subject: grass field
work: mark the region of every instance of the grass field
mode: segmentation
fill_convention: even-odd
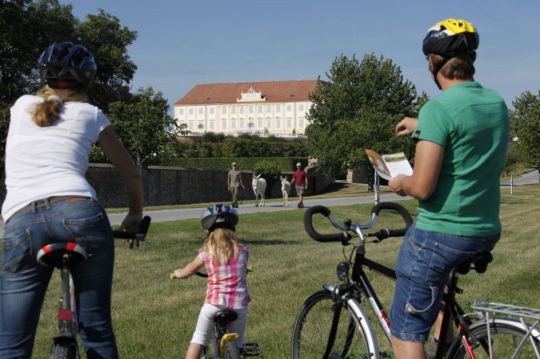
[[[184,265],[193,258],[203,239],[203,233],[197,220],[186,220],[174,222],[152,224],[147,244],[137,250],[128,250],[124,243],[117,242],[113,300],[114,326],[122,358],[182,358],[190,339],[205,292],[205,280],[195,277],[182,281],[169,281],[168,272]],[[303,229],[303,209],[278,213],[264,213],[241,216],[237,234],[250,247],[250,263],[254,268],[248,279],[252,301],[249,306],[246,341],[257,341],[262,349],[262,358],[289,358],[289,345],[292,328],[297,311],[307,296],[320,289],[322,284],[336,282],[335,265],[343,259],[342,247],[339,243],[320,244],[308,238]],[[502,204],[503,237],[493,253],[495,258],[486,275],[470,274],[460,281],[465,293],[457,298],[466,306],[477,299],[483,299],[540,308],[538,299],[540,279],[540,247],[538,243],[540,228],[540,186],[515,187],[513,196],[504,192]],[[46,358],[50,341],[55,332],[55,312],[58,299],[58,280],[56,275],[46,299],[37,336],[34,358]],[[394,263],[401,240],[393,237],[379,244],[368,244],[367,251],[369,256],[390,266]],[[337,218],[351,218],[356,221],[368,221],[370,205],[331,208]],[[374,279],[375,288],[388,311],[393,290],[393,282],[376,275]],[[409,201],[402,203],[415,214],[415,201]],[[387,224],[395,221],[389,215],[381,219]]]

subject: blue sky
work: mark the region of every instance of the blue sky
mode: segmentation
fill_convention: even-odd
[[[485,86],[498,90],[510,106],[512,100],[526,90],[537,93],[540,88],[540,0],[457,0],[445,2],[428,1],[296,0],[249,1],[245,0],[213,1],[155,0],[151,1],[113,0],[60,0],[64,4],[72,4],[74,15],[83,20],[87,14],[95,14],[100,8],[120,19],[122,25],[138,32],[137,40],[128,49],[130,57],[138,66],[132,85],[133,89],[150,86],[163,93],[171,106],[197,83],[264,81],[324,78],[334,58],[341,54],[361,58],[369,52],[392,59],[401,69],[405,79],[411,80],[418,90],[435,96],[438,92],[427,71],[421,48],[421,43],[427,29],[439,20],[450,17],[467,19],[476,26],[480,35],[476,79]]]

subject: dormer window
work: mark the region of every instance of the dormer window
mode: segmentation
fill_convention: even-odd
[[[255,102],[266,101],[266,99],[262,93],[262,92],[257,91],[252,87],[250,87],[247,91],[243,92],[241,92],[241,96],[237,100],[237,102]]]

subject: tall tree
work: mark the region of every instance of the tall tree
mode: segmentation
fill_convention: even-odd
[[[528,91],[526,91],[513,101],[514,110],[511,114],[511,129],[513,134],[517,136],[518,140],[515,144],[522,155],[522,158],[527,164],[532,166],[538,170],[540,175],[540,91],[536,95]]]
[[[140,89],[134,96],[132,102],[118,101],[110,104],[109,117],[115,130],[128,150],[140,166],[161,155],[166,145],[170,141],[175,140],[178,130],[176,126],[176,122],[168,113],[168,104],[160,92],[156,92],[150,87],[146,89]]]
[[[131,96],[129,86],[137,67],[130,58],[126,48],[133,43],[137,36],[137,32],[121,25],[120,20],[100,9],[96,15],[88,15],[86,19],[77,29],[77,35],[79,39],[95,56],[98,68],[94,85],[90,90],[90,94],[94,103],[107,112],[110,103],[118,101],[129,101]]]
[[[364,148],[371,148],[384,152],[399,150],[410,150],[405,139],[396,139],[393,134],[393,129],[400,117],[416,115],[419,101],[424,101],[425,94],[419,100],[414,86],[410,81],[403,79],[400,68],[389,59],[367,54],[360,63],[354,55],[351,59],[343,54],[335,59],[326,75],[329,79],[325,82],[319,78],[316,90],[311,96],[313,105],[308,116],[311,123],[307,129],[310,152],[316,157],[322,165],[337,172],[348,166],[357,166],[365,161]]]

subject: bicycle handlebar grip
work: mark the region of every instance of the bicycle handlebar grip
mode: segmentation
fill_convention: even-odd
[[[140,224],[138,232],[129,232],[118,230],[113,230],[113,236],[120,239],[131,239],[139,241],[144,241],[150,226],[151,221],[151,217],[145,216],[142,220]]]
[[[304,224],[305,230],[310,237],[315,240],[321,242],[342,242],[350,239],[351,238],[350,234],[344,232],[336,234],[321,234],[317,232],[313,226],[312,219],[313,215],[319,213],[323,215],[328,218],[331,214],[330,210],[326,207],[322,206],[315,206],[310,208],[305,212],[304,219]]]
[[[404,235],[409,227],[414,222],[410,214],[404,207],[399,204],[392,202],[380,202],[372,208],[372,213],[378,216],[381,210],[391,210],[399,213],[403,219],[405,223],[405,228],[399,229],[382,229],[375,234],[376,237],[381,240],[390,237],[399,237]]]

